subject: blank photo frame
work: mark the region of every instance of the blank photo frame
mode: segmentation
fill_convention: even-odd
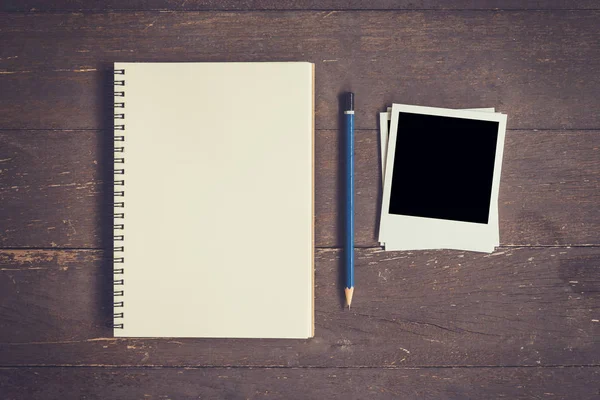
[[[379,113],[380,119],[380,132],[382,183],[384,183],[385,173],[385,162],[389,137],[388,136],[391,120],[391,107],[387,107],[386,112]],[[419,248],[406,248],[401,242],[397,242],[394,238],[389,238],[379,237],[380,243],[387,251],[400,250],[427,250],[440,248],[438,243],[427,238],[421,238]],[[498,208],[497,201],[494,201],[490,211],[490,224],[494,224],[493,236],[490,240],[490,245],[489,252],[493,251],[494,247],[499,246]],[[489,107],[487,108],[478,108],[464,109],[462,110],[494,113],[496,108]],[[469,247],[469,243],[465,239],[465,245],[455,247],[456,250],[463,250]]]
[[[386,243],[386,250],[398,250],[421,248],[423,242],[436,243],[439,248],[459,248],[465,250],[491,252],[497,239],[498,225],[493,220],[492,210],[497,204],[506,122],[506,115],[494,113],[393,104],[391,114],[391,123],[387,153],[379,240]],[[388,248],[388,239],[393,239],[393,248]]]

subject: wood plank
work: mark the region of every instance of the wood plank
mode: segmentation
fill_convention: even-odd
[[[0,361],[2,366],[70,365],[193,366],[319,367],[340,367],[479,366],[600,365],[600,325],[598,312],[600,301],[600,248],[523,248],[505,249],[492,255],[447,251],[399,252],[387,253],[374,249],[357,250],[356,290],[352,310],[343,309],[340,250],[322,249],[316,252],[316,337],[310,340],[143,339],[115,339],[106,324],[111,318],[111,267],[101,251],[77,251],[5,250],[0,253]]]
[[[111,133],[106,131],[0,131],[0,197],[3,205],[0,209],[0,247],[27,247],[108,248],[112,237],[112,160]],[[600,244],[600,217],[597,206],[600,202],[600,135],[589,131],[550,131],[546,132],[508,131],[500,192],[500,230],[502,245],[555,245]],[[341,246],[343,239],[341,230],[343,214],[341,155],[337,131],[321,130],[316,134],[316,244],[320,247]],[[376,228],[378,223],[381,185],[377,131],[357,131],[356,152],[356,246],[376,246]]]
[[[372,0],[368,1],[344,0],[230,0],[191,0],[187,1],[167,0],[107,0],[100,2],[91,2],[83,0],[67,0],[55,1],[50,4],[42,0],[5,0],[0,7],[0,10],[9,12],[22,11],[40,12],[57,11],[104,11],[127,10],[218,10],[222,11],[229,10],[347,10],[463,10],[533,10],[580,9],[599,9],[598,4],[592,0],[548,0],[544,1],[534,0],[480,0],[476,1],[468,0]]]
[[[0,15],[0,85],[8,95],[0,96],[0,128],[63,129],[100,129],[108,111],[101,106],[112,78],[106,72],[112,61],[271,61],[307,60],[316,63],[316,126],[321,129],[336,129],[338,125],[338,93],[349,88],[357,93],[357,128],[376,129],[376,112],[392,101],[455,108],[493,106],[508,114],[510,129],[599,129],[600,114],[588,111],[599,108],[600,77],[593,68],[600,60],[600,11],[490,12],[471,11],[409,12],[394,11],[386,12],[155,12],[118,13],[5,13]]]
[[[101,247],[108,248],[112,239],[112,204],[113,182],[112,167],[113,153],[112,132],[79,131],[75,132],[31,131],[0,131],[0,197],[3,206],[0,211],[0,225],[2,229],[0,236],[0,247]]]
[[[438,368],[418,369],[236,369],[223,368],[209,369],[186,369],[60,368],[12,368],[0,369],[0,385],[5,399],[78,399],[82,398],[153,399],[331,399],[531,399],[551,398],[560,399],[576,398],[582,400],[597,399],[600,376],[600,367],[579,367],[575,368],[482,368],[442,369]]]

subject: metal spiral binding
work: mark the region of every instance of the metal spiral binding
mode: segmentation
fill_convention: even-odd
[[[114,210],[113,214],[114,220],[113,253],[113,272],[114,276],[113,281],[114,290],[113,295],[113,306],[114,310],[113,317],[113,328],[118,329],[124,329],[124,322],[116,322],[124,320],[124,312],[118,309],[124,308],[124,300],[116,301],[116,297],[124,297],[124,269],[123,264],[125,263],[124,250],[124,230],[125,204],[124,199],[125,193],[124,189],[125,183],[124,177],[125,173],[123,166],[125,162],[124,156],[125,148],[124,144],[125,140],[124,132],[126,127],[124,123],[125,117],[124,111],[125,105],[124,99],[125,95],[124,90],[125,80],[121,79],[125,74],[125,69],[117,69],[113,71],[115,76],[114,83],[115,87],[114,96],[114,119],[119,121],[115,121],[114,128],[114,173],[115,177],[114,182]],[[123,87],[121,90],[117,90],[116,86]],[[118,134],[117,131],[124,131]]]

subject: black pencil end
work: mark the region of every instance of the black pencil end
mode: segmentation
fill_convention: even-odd
[[[352,92],[347,92],[345,96],[345,111],[354,111],[354,93]]]

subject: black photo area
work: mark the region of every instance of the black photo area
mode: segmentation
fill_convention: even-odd
[[[399,112],[389,210],[390,214],[402,215],[488,224],[488,220],[499,122]]]

